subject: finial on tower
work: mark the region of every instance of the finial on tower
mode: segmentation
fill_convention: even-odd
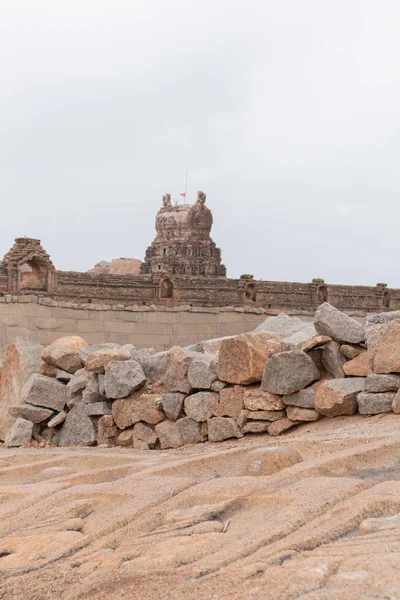
[[[167,193],[165,194],[164,194],[162,198],[163,206],[164,208],[168,208],[172,206],[171,199],[171,194]]]
[[[200,204],[204,205],[206,201],[206,194],[202,191],[199,190],[197,193],[197,204]]]

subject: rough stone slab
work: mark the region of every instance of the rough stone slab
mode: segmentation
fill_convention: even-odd
[[[24,386],[21,393],[21,397],[26,403],[59,411],[63,410],[67,399],[66,385],[53,378],[49,378],[39,374],[32,374]]]
[[[315,335],[308,339],[302,344],[300,349],[304,352],[308,352],[314,349],[315,348],[319,348],[332,341],[332,338],[328,336],[319,335]]]
[[[313,382],[319,379],[320,375],[312,359],[309,355],[299,350],[295,350],[287,352],[282,352],[271,357],[268,361],[265,367],[261,387],[274,394],[283,395],[291,394],[301,389],[306,387]]]
[[[284,404],[287,405],[299,407],[307,409],[315,409],[315,390],[311,388],[300,390],[297,392],[289,395],[285,395],[283,398]]]
[[[175,422],[178,418],[183,408],[183,405],[186,395],[182,393],[177,392],[175,393],[168,393],[163,396],[161,400],[161,405],[164,412],[168,419]]]
[[[208,430],[208,438],[210,442],[220,442],[230,438],[239,438],[243,436],[235,420],[231,418],[219,417],[215,417],[207,420]]]
[[[60,446],[67,446],[82,445],[86,446],[95,444],[97,438],[96,429],[91,419],[87,416],[84,404],[78,404],[71,409],[66,418],[60,432]]]
[[[47,363],[70,373],[75,373],[78,369],[82,368],[83,364],[79,356],[78,351],[82,348],[87,346],[86,340],[78,336],[64,336],[66,337],[59,338],[43,350],[42,355],[42,360]]]
[[[247,419],[252,420],[266,420],[272,422],[281,419],[285,416],[285,411],[281,410],[272,410],[268,411],[268,410],[264,411],[260,410],[259,411],[255,411],[247,410]]]
[[[357,409],[357,394],[364,389],[365,378],[354,377],[356,378],[335,379],[324,382],[316,391],[315,404],[315,409],[321,414],[328,417],[332,417],[342,415],[351,415],[355,413]]]
[[[210,389],[213,383],[218,379],[217,374],[217,358],[211,355],[200,355],[191,361],[187,374],[189,383],[193,389]]]
[[[199,392],[189,396],[184,400],[184,409],[187,416],[198,422],[203,422],[210,418],[218,406],[219,400],[219,395],[214,392]]]
[[[201,424],[188,417],[181,418],[176,423],[184,444],[193,444],[205,441],[206,437],[202,435]]]
[[[143,387],[147,380],[140,364],[133,360],[129,360],[125,361],[110,361],[105,367],[104,384],[105,394],[107,398],[112,399],[122,398],[130,395],[135,391]]]
[[[72,398],[72,397],[80,392],[85,389],[88,382],[90,378],[90,374],[83,368],[75,372],[75,373],[67,384],[66,388],[68,397]]]
[[[368,393],[362,392],[357,395],[358,411],[359,409],[360,414],[367,415],[372,415],[391,412],[393,403],[396,396],[396,392],[374,393]]]
[[[25,446],[29,444],[32,436],[33,428],[33,424],[31,421],[21,418],[17,418],[7,433],[5,437],[5,445],[9,447],[18,447]]]
[[[155,426],[155,430],[160,442],[161,449],[176,448],[185,445],[176,422],[166,420],[159,423]]]
[[[394,391],[398,391],[400,388],[400,375],[390,374],[373,374],[366,377],[364,392],[380,393],[385,392]]]
[[[86,364],[86,370],[91,372],[98,373],[105,373],[105,366],[112,361],[126,361],[131,360],[131,355],[129,351],[121,348],[104,348],[93,353],[88,356]]]
[[[119,434],[116,439],[116,445],[121,446],[129,446],[133,445],[133,437],[134,429],[135,428],[131,427],[127,429],[126,429]]]
[[[116,439],[118,432],[113,419],[112,415],[105,415],[98,418],[97,429],[97,443],[100,447],[100,445],[112,446],[116,445]]]
[[[82,392],[82,398],[85,403],[93,403],[103,401],[104,397],[101,396],[99,388],[99,382],[98,375],[94,373],[89,373],[89,378],[87,384],[85,388]]]
[[[316,410],[294,406],[287,406],[286,413],[287,411],[287,417],[292,421],[312,422],[316,421],[322,417]]]
[[[65,421],[67,414],[65,411],[62,411],[56,415],[47,423],[47,427],[49,428],[53,428],[59,425]]]
[[[299,424],[296,422],[294,422],[286,417],[282,419],[274,422],[270,424],[267,430],[271,436],[278,436],[284,433]]]
[[[163,380],[167,391],[172,392],[191,393],[193,389],[188,378],[188,370],[193,360],[197,357],[202,356],[196,353],[184,350],[174,345],[167,353],[165,374]]]
[[[218,359],[218,365],[217,370],[219,379],[233,384],[240,384],[244,385],[261,381],[265,365],[273,355],[280,351],[281,345],[279,341],[271,340],[266,341],[262,340],[261,336],[247,335],[243,335],[226,339],[221,343]]]
[[[343,367],[346,361],[344,357],[340,351],[340,347],[339,342],[333,341],[324,345],[322,352],[322,364],[326,372],[333,376],[336,379],[345,377]]]
[[[282,339],[287,338],[292,335],[305,328],[309,331],[310,323],[306,323],[306,322],[297,317],[292,317],[284,313],[274,316],[267,317],[254,331],[257,333],[269,333],[278,335]]]
[[[318,334],[328,336],[337,342],[359,344],[365,340],[365,331],[363,326],[359,322],[333,307],[333,306],[326,302],[318,307],[314,320],[314,325]]]
[[[134,404],[132,415],[132,424],[142,421],[152,425],[156,425],[165,419],[165,414],[158,408],[161,397],[157,394],[146,394],[142,393]]]
[[[356,358],[362,353],[366,351],[365,348],[359,346],[355,346],[344,344],[340,346],[340,350],[343,355],[346,359],[351,360]]]
[[[19,417],[30,421],[35,424],[43,422],[54,414],[52,410],[26,403],[22,403],[17,405],[9,407],[9,413],[14,417]]]
[[[110,415],[112,411],[112,403],[105,401],[100,401],[102,402],[85,403],[85,411],[88,416],[97,416]]]
[[[244,388],[241,386],[236,385],[236,386],[224,388],[219,395],[219,403],[213,413],[214,416],[223,416],[230,417],[237,419],[240,412],[244,407]]]
[[[93,345],[83,347],[78,350],[78,354],[83,364],[86,365],[87,360],[91,355],[100,350],[109,349],[119,349],[122,347],[116,343],[102,343]]]
[[[165,378],[168,361],[168,355],[166,351],[165,351],[150,355],[144,356],[141,358],[136,356],[136,359],[141,365],[144,373],[149,382],[154,382],[162,380]]]
[[[126,398],[115,400],[112,404],[112,415],[114,420],[116,424],[119,429],[125,429],[130,427],[133,425],[132,416],[135,405],[140,398],[141,392],[137,392],[132,395]]]
[[[243,388],[244,402],[244,407],[249,410],[254,411],[261,410],[265,411],[282,410],[285,406],[282,397],[271,393],[261,388],[260,385],[254,385]]]
[[[248,421],[241,429],[241,430],[243,434],[254,433],[263,433],[267,432],[270,422],[266,421]]]

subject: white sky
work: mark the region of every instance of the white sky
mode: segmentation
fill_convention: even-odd
[[[331,283],[374,284],[381,281],[400,287],[395,258],[400,252],[399,219],[400,159],[400,5],[397,0],[17,0],[0,0],[0,256],[4,255],[17,236],[39,237],[59,270],[87,270],[100,260],[123,256],[142,257],[154,236],[154,219],[165,191],[177,199],[184,186],[185,170],[189,169],[189,200],[194,202],[198,188],[204,190],[214,215],[213,238],[221,248],[229,276],[251,273],[265,280],[309,281],[318,276]]]

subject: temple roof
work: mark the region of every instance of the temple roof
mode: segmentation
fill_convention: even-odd
[[[5,255],[2,262],[3,266],[10,268],[19,266],[32,260],[36,260],[46,265],[50,270],[55,270],[55,268],[48,253],[43,248],[39,239],[23,237],[24,238],[16,238],[13,246]]]

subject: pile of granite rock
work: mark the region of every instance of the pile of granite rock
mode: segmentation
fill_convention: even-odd
[[[174,347],[167,351],[156,353],[151,349],[137,350],[131,345],[104,344],[89,346],[82,338],[75,336],[60,338],[46,348],[27,340],[18,340],[6,350],[0,385],[0,437],[9,447],[33,444],[132,446],[137,449],[172,448],[204,441],[217,442],[253,433],[277,436],[303,423],[341,415],[373,415],[390,412],[400,413],[400,311],[368,316],[365,325],[325,303],[318,308],[313,324],[285,315],[268,318],[252,333],[206,341],[187,348]]]

